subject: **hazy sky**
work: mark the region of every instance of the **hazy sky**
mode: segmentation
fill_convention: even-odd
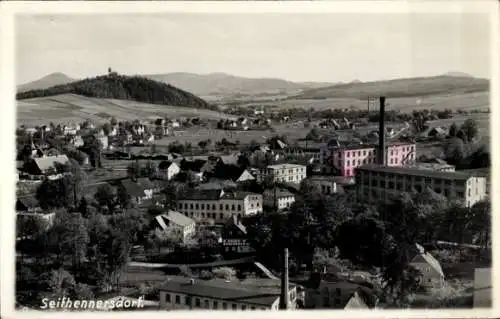
[[[480,77],[489,77],[490,61],[489,48],[489,23],[487,15],[446,13],[424,14],[354,14],[336,13],[314,14],[223,14],[172,13],[153,15],[86,15],[18,16],[16,23],[17,84],[24,83],[54,72],[61,72],[73,77],[93,76],[105,73],[110,65],[116,72],[127,74],[143,74],[181,72],[206,73],[221,72],[250,77],[277,77],[295,81],[350,81],[356,79],[364,81],[403,77],[435,75],[453,71],[465,72]]]

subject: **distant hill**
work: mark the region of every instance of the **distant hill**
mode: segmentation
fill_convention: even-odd
[[[63,94],[75,94],[87,97],[100,98],[106,98],[124,100],[132,100],[145,103],[187,107],[203,109],[217,109],[217,107],[208,103],[204,100],[190,93],[168,84],[163,83],[139,76],[125,76],[114,74],[95,77],[55,86],[45,89],[32,90],[18,93],[16,97],[20,100],[34,98],[51,96]]]
[[[473,76],[469,74],[462,72],[448,72],[444,74],[443,75],[443,76],[458,77],[473,78]]]
[[[198,95],[213,95],[217,94],[221,95],[242,94],[284,93],[297,92],[306,89],[316,88],[331,85],[333,83],[324,83],[310,82],[298,83],[276,78],[248,78],[231,75],[223,73],[212,73],[204,75],[189,73],[169,73],[167,74],[159,74],[145,75],[145,77],[158,81],[171,84]]]
[[[54,86],[59,85],[70,83],[76,80],[62,73],[52,73],[37,80],[24,84],[18,86],[17,89],[18,92],[22,92],[34,90],[47,89]]]
[[[489,80],[470,77],[448,76],[435,76],[431,77],[410,78],[371,82],[351,83],[337,85],[315,89],[307,90],[293,97],[295,99],[316,99],[339,98],[350,98],[363,99],[383,95],[394,98],[397,97],[415,97],[444,94],[482,92],[489,91]]]

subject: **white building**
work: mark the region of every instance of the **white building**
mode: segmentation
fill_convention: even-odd
[[[174,162],[167,161],[163,161],[158,165],[157,174],[156,172],[157,178],[164,180],[170,180],[176,176],[181,170],[179,166]]]
[[[306,178],[306,166],[302,165],[294,164],[277,164],[267,166],[267,168],[261,169],[257,171],[257,177],[258,181],[262,181],[267,180],[274,182],[280,182],[295,183],[299,184],[302,180]]]
[[[187,216],[198,222],[207,223],[215,222],[222,223],[232,216],[236,216],[239,218],[249,215],[256,214],[262,212],[263,199],[261,194],[242,192],[224,192],[223,190],[203,189],[198,189],[178,195],[181,197],[177,200],[177,210]]]
[[[410,265],[420,271],[422,275],[420,282],[422,286],[427,287],[432,287],[439,288],[443,287],[445,279],[443,271],[441,266],[439,262],[420,245],[416,243],[416,254],[412,260],[410,261]]]
[[[282,189],[278,189],[275,191],[272,189],[267,189],[263,194],[263,202],[265,206],[275,208],[275,207],[280,210],[288,209],[295,201],[295,195],[286,190]]]
[[[157,228],[158,228],[172,236],[180,242],[184,243],[188,241],[195,233],[195,228],[196,226],[195,221],[178,212],[174,211],[169,211],[166,213],[155,217],[155,221]]]

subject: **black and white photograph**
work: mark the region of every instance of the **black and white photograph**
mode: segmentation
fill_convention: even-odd
[[[350,311],[389,310],[492,309],[493,280],[491,170],[492,107],[493,11],[499,9],[488,2],[463,7],[442,2],[423,11],[409,5],[387,10],[372,4],[373,11],[350,5],[351,10],[306,11],[287,5],[265,9],[212,10],[128,12],[88,12],[18,12],[13,16],[12,107],[15,118],[15,212],[4,205],[3,214],[16,219],[12,235],[14,296],[11,300],[13,311],[59,312],[160,311],[204,310],[217,311],[343,310]]]

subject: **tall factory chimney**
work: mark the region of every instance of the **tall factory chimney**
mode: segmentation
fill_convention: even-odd
[[[385,138],[385,98],[386,97],[382,96],[379,99],[380,103],[379,124],[379,145],[377,153],[378,159],[378,164],[381,165],[386,165],[386,161]]]
[[[280,303],[279,307],[282,311],[288,309],[289,301],[289,277],[288,256],[288,248],[284,248],[283,263],[283,268],[281,272],[281,290]]]

